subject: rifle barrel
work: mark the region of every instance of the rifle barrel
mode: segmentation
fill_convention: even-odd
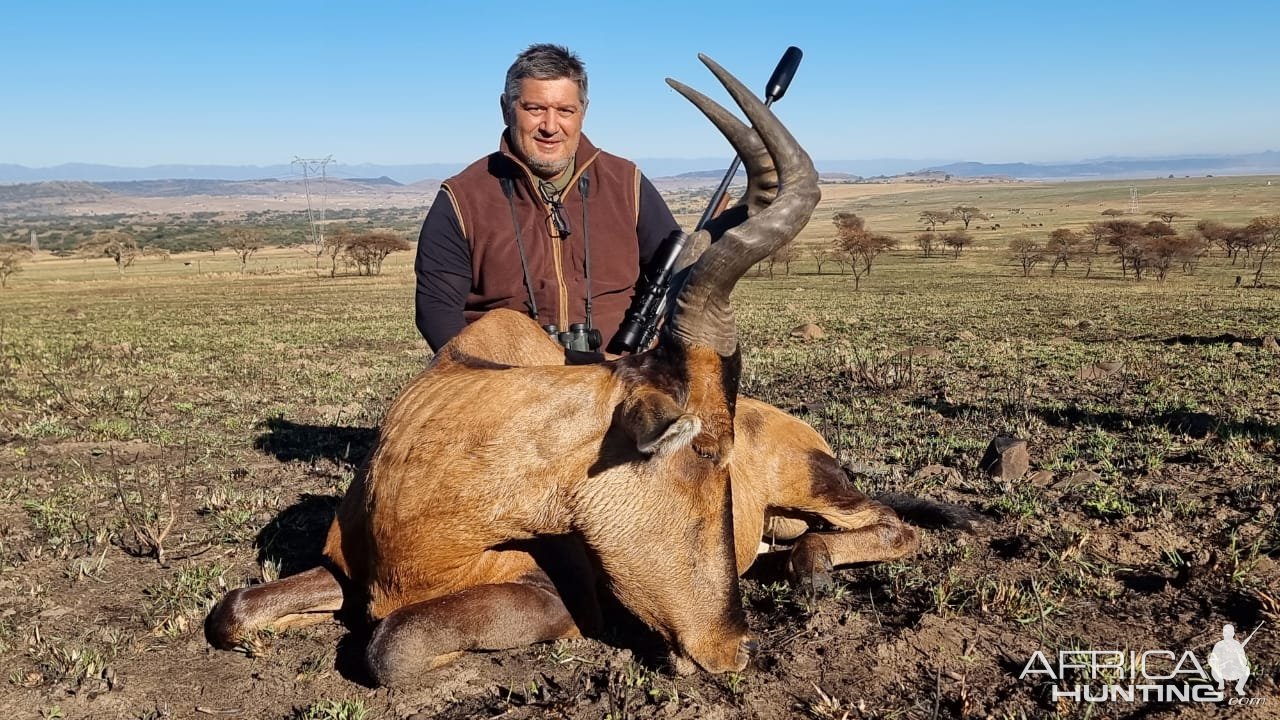
[[[1261,621],[1259,625],[1249,635],[1241,645],[1243,647],[1248,644],[1248,643],[1265,622],[1266,621]]]
[[[766,108],[784,95],[792,80],[802,57],[802,50],[791,45],[784,53],[767,84],[764,104]],[[714,193],[706,209],[695,227],[695,232],[703,229],[713,216],[723,199],[741,162],[741,158],[736,153],[725,175]]]

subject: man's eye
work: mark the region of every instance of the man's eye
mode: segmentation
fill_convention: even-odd
[[[576,109],[570,108],[560,108],[558,111],[560,117],[571,117],[576,114]]]

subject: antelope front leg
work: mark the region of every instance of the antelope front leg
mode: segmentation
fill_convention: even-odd
[[[321,566],[270,583],[232,590],[210,611],[205,624],[206,637],[213,646],[222,649],[232,649],[243,643],[254,633],[269,627],[277,630],[308,625],[331,618],[343,606],[343,590],[338,580],[327,567]]]
[[[806,481],[793,483],[803,489],[799,496],[789,498],[788,506],[793,509],[816,514],[840,531],[834,532],[806,533],[797,540],[791,552],[788,566],[791,579],[812,592],[824,590],[831,585],[831,571],[838,566],[859,563],[895,560],[913,553],[919,545],[917,531],[903,522],[892,508],[870,498],[850,485],[837,461],[824,453],[813,453],[810,458]]]
[[[912,554],[918,546],[918,537],[915,529],[903,524],[889,508],[881,506],[887,513],[886,517],[874,525],[840,532],[808,533],[799,538],[791,551],[788,566],[789,572],[796,585],[812,593],[824,591],[831,587],[831,572],[835,567],[856,563],[890,561]]]
[[[520,582],[480,585],[446,596],[405,606],[389,614],[375,629],[367,649],[367,661],[374,679],[382,686],[398,686],[408,684],[425,673],[449,663],[466,651],[511,649],[539,642],[581,636],[579,629],[551,582],[543,576]]]

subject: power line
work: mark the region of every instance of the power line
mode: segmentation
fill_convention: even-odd
[[[295,156],[291,164],[301,166],[307,203],[308,218],[310,222],[315,255],[319,257],[324,249],[324,231],[325,213],[327,202],[327,182],[326,165],[333,161],[332,154],[323,158],[309,159]],[[309,179],[319,176],[321,199],[320,197],[319,221],[317,222],[310,191]]]

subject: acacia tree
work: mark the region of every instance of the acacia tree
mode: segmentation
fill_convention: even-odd
[[[832,216],[832,221],[835,226],[837,235],[837,239],[842,236],[849,235],[866,231],[865,219],[855,213],[849,212],[837,212]]]
[[[1280,214],[1255,217],[1246,225],[1245,230],[1254,241],[1252,248],[1257,254],[1256,263],[1256,270],[1253,282],[1254,287],[1260,286],[1265,261],[1280,248]]]
[[[952,211],[925,210],[919,213],[919,221],[927,225],[929,231],[934,231],[939,224],[944,225],[954,218]]]
[[[118,273],[122,276],[125,268],[129,267],[142,254],[132,235],[120,230],[97,231],[77,247],[76,253],[81,257],[109,257],[113,259],[116,265]]]
[[[328,256],[331,262],[330,278],[336,277],[339,256],[343,254],[348,242],[354,234],[349,226],[344,224],[334,226],[325,236],[320,256]]]
[[[859,289],[861,276],[870,274],[875,257],[888,250],[896,247],[897,241],[888,235],[871,233],[866,227],[864,219],[852,213],[838,213],[832,218],[837,230],[837,235],[833,242],[833,259],[843,267],[842,259],[846,259],[853,272],[855,283],[855,290]]]
[[[1207,240],[1198,233],[1192,232],[1188,233],[1180,233],[1179,238],[1180,243],[1175,253],[1174,259],[1181,264],[1184,273],[1193,274],[1201,258],[1208,255],[1210,246]]]
[[[1156,276],[1158,282],[1163,282],[1175,258],[1182,253],[1184,245],[1183,238],[1176,235],[1156,235],[1145,238],[1141,246],[1141,253],[1142,259],[1137,268],[1145,268]]]
[[[973,243],[973,239],[966,231],[955,231],[942,236],[942,243],[954,251],[954,257],[958,258],[962,250]]]
[[[228,245],[241,261],[240,271],[244,272],[248,261],[265,243],[265,234],[261,229],[241,226],[232,228],[227,231]]]
[[[1201,220],[1196,223],[1195,230],[1207,243],[1222,246],[1226,257],[1230,258],[1234,266],[1237,252],[1236,240],[1238,235],[1233,228],[1224,223],[1214,220]]]
[[[1085,227],[1084,232],[1088,237],[1091,242],[1091,253],[1096,255],[1102,242],[1107,238],[1109,231],[1106,222],[1090,222]]]
[[[12,275],[22,271],[22,265],[34,255],[29,247],[14,245],[0,246],[0,288],[6,287],[8,278]]]
[[[1121,265],[1122,276],[1126,277],[1135,259],[1140,257],[1139,243],[1141,239],[1143,226],[1137,222],[1129,220],[1113,220],[1104,223],[1107,231],[1106,243],[1116,250],[1117,260]]]
[[[831,249],[831,262],[834,262],[837,266],[841,275],[845,274],[847,269],[854,263],[854,259],[850,255],[850,254],[839,247]]]
[[[849,262],[855,285],[855,291],[859,291],[861,277],[871,273],[873,262],[878,255],[885,251],[897,247],[897,240],[885,234],[873,234],[869,233],[849,243],[842,251],[850,258]]]
[[[830,249],[820,247],[810,248],[810,256],[815,262],[817,266],[817,271],[820,276],[823,272],[823,265],[834,260],[833,253]]]
[[[951,210],[950,214],[954,217],[960,219],[964,224],[964,229],[968,231],[971,221],[976,219],[981,220],[990,219],[987,215],[981,212],[980,209],[974,206],[963,205],[959,205]]]
[[[786,243],[773,252],[768,258],[769,268],[769,277],[772,277],[773,267],[775,263],[781,263],[784,267],[785,274],[789,276],[791,263],[798,259],[800,251],[793,243]]]
[[[1055,275],[1058,265],[1070,268],[1070,262],[1082,253],[1084,240],[1078,232],[1069,228],[1058,228],[1050,232],[1049,237],[1044,249],[1047,255],[1052,262],[1050,272],[1051,276]]]
[[[346,255],[356,266],[359,274],[370,275],[379,275],[385,258],[392,252],[409,250],[413,247],[411,243],[396,233],[385,231],[373,231],[355,235],[348,240],[345,249]]]
[[[856,257],[864,263],[865,272],[869,275],[871,271],[873,260],[884,252],[897,248],[898,240],[886,234],[872,234],[859,250]]]
[[[1158,280],[1163,281],[1174,256],[1180,252],[1181,244],[1177,239],[1177,232],[1166,223],[1154,220],[1147,223],[1142,227],[1140,239],[1132,250],[1130,264],[1134,271],[1136,279],[1141,280],[1144,272],[1148,270],[1156,272]]]
[[[1101,211],[1101,215],[1105,217],[1119,217],[1123,216],[1127,214],[1124,210],[1112,208],[1108,208]]]
[[[931,231],[926,231],[915,236],[915,245],[920,248],[925,258],[931,257],[935,244],[938,238],[937,234]]]
[[[1187,217],[1187,214],[1181,212],[1168,210],[1158,210],[1156,211],[1151,211],[1147,213],[1148,216],[1155,217],[1167,224],[1171,224],[1175,219],[1180,218]]]
[[[1029,277],[1035,265],[1044,260],[1043,248],[1032,238],[1015,238],[1009,242],[1010,254],[1018,261],[1022,268],[1024,277]]]

